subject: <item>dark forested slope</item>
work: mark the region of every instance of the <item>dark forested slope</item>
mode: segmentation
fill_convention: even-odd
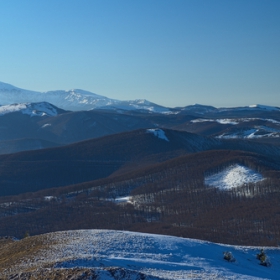
[[[47,189],[34,193],[23,194],[12,197],[1,197],[0,202],[0,235],[15,235],[19,237],[23,236],[25,231],[33,234],[70,229],[95,228],[122,229],[175,235],[179,236],[199,238],[218,242],[235,243],[246,245],[274,245],[280,243],[280,210],[279,167],[276,162],[264,156],[246,152],[223,150],[215,150],[186,155],[125,173],[112,175],[106,178],[60,188]],[[216,173],[233,164],[245,166],[261,174],[265,178],[261,182],[248,184],[225,191],[205,185],[205,176]],[[116,203],[115,199],[120,196],[130,196],[130,203]]]

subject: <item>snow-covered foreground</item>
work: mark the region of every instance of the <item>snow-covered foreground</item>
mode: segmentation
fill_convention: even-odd
[[[244,166],[236,164],[236,165],[229,166],[229,167],[215,174],[206,177],[205,180],[205,184],[211,186],[216,187],[220,189],[225,190],[241,186],[245,184],[251,183],[255,183],[260,181],[264,179],[263,178],[262,175]]]
[[[45,263],[54,263],[56,268],[65,268],[80,267],[95,268],[101,279],[117,279],[104,272],[105,267],[119,267],[124,269],[130,275],[128,279],[138,279],[135,275],[140,272],[148,276],[145,279],[181,279],[279,279],[280,271],[280,248],[264,248],[266,253],[269,257],[272,265],[268,267],[261,266],[256,258],[256,254],[260,252],[260,248],[223,245],[204,241],[167,236],[122,231],[104,230],[79,230],[75,231],[69,231],[46,234],[45,238],[50,245],[48,249],[41,252],[35,259],[40,262],[42,267]],[[223,259],[223,251],[231,251],[237,261],[229,262]],[[28,261],[21,265],[27,266]]]

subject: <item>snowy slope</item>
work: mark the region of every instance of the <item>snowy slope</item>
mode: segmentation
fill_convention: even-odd
[[[276,120],[271,119],[255,118],[245,118],[227,119],[207,119],[199,118],[197,119],[191,120],[192,123],[210,122],[216,122],[222,124],[227,124],[236,125],[240,123],[243,123],[255,121],[266,121],[275,124],[280,125],[280,122]]]
[[[276,138],[280,137],[280,122],[276,120],[267,118],[268,119],[260,118],[238,118],[222,119],[216,118],[218,119],[211,119],[200,118],[192,120],[191,119],[191,123],[198,124],[207,122],[212,123],[210,122],[215,122],[222,125],[231,125],[232,127],[227,128],[225,131],[216,136],[217,138],[224,139],[244,139],[267,138]]]
[[[41,102],[39,103],[25,103],[15,104],[0,106],[0,116],[3,115],[15,112],[20,112],[27,115],[32,116],[30,117],[37,116],[57,116],[58,113],[55,107],[50,104],[46,102]]]
[[[222,139],[250,139],[269,138],[279,138],[280,136],[280,129],[274,129],[269,127],[261,126],[262,127],[258,127],[249,129],[241,129],[235,132],[223,133],[220,135],[215,137]]]
[[[95,269],[101,275],[98,279],[141,279],[135,277],[137,271],[151,277],[144,278],[149,280],[153,276],[162,279],[261,279],[279,279],[280,271],[280,248],[265,248],[265,252],[269,256],[272,267],[267,267],[261,266],[256,258],[256,254],[260,252],[260,248],[233,246],[218,244],[197,240],[167,236],[120,231],[100,230],[81,230],[77,231],[69,231],[46,234],[44,238],[49,246],[28,260],[23,261],[15,269],[19,270],[34,266],[45,267],[51,264],[56,268],[86,267]],[[114,278],[108,275],[104,272],[107,267],[120,267],[125,269],[127,273],[125,278]],[[230,251],[236,260],[235,262],[229,262],[223,259],[223,252]]]
[[[264,179],[261,174],[258,173],[247,167],[240,165],[236,164],[236,165],[229,166],[229,167],[215,174],[206,177],[205,180],[205,184],[211,186],[216,187],[222,190],[225,190],[241,186],[245,184],[252,183],[256,183]]]
[[[149,129],[145,130],[148,131],[146,132],[152,134],[156,137],[158,137],[158,138],[166,141],[169,142],[169,140],[166,136],[164,131],[162,129],[158,129],[159,128],[155,129]]]

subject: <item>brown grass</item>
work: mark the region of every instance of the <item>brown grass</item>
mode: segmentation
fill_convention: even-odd
[[[20,271],[30,271],[38,269],[38,264],[36,259],[36,255],[38,255],[39,251],[46,249],[49,247],[47,240],[45,235],[40,235],[38,236],[28,237],[18,241],[7,240],[7,241],[0,242],[0,279],[6,279],[1,277],[8,274],[17,273]]]

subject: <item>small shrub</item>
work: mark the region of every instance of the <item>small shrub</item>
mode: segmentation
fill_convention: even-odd
[[[260,265],[267,266],[271,266],[271,265],[270,261],[268,257],[264,251],[265,250],[261,249],[260,253],[256,255],[256,257],[259,261],[260,259]]]
[[[223,258],[229,262],[235,262],[235,259],[232,253],[228,251],[224,251],[226,252],[223,252],[223,256],[225,256]]]

